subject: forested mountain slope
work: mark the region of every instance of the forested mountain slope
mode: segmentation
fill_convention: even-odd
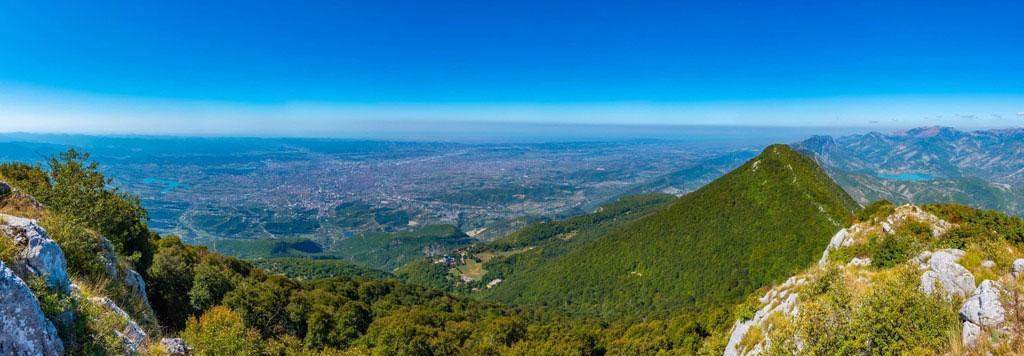
[[[784,145],[773,145],[740,167],[700,189],[678,199],[668,207],[612,231],[559,257],[509,273],[505,281],[487,292],[488,299],[550,306],[585,315],[628,317],[667,315],[708,306],[719,307],[741,298],[751,291],[779,280],[808,265],[824,247],[833,233],[846,225],[858,205],[812,161]]]

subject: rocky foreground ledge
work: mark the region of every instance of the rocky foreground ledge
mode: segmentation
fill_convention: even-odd
[[[1023,328],[1007,317],[1008,303],[1020,298],[1018,289],[1005,287],[1009,285],[1017,286],[1018,278],[1024,275],[1024,258],[1011,258],[1020,254],[1007,244],[1005,255],[1011,257],[1001,262],[985,259],[979,260],[977,255],[958,248],[924,250],[893,265],[878,263],[865,255],[870,248],[876,248],[887,238],[911,229],[920,232],[917,238],[927,241],[942,241],[956,225],[939,218],[914,205],[896,207],[891,214],[853,225],[836,233],[830,241],[817,265],[768,290],[763,296],[748,304],[757,308],[750,316],[737,320],[729,335],[725,355],[760,355],[775,347],[787,352],[808,352],[806,343],[796,325],[809,322],[801,314],[806,307],[822,308],[821,298],[810,294],[820,295],[828,280],[839,274],[844,282],[844,289],[852,290],[853,298],[871,293],[884,280],[892,280],[894,274],[913,274],[920,278],[901,280],[915,284],[905,286],[904,290],[917,291],[946,305],[942,310],[954,310],[960,326],[958,344],[952,345],[956,354],[982,348],[989,350],[1000,348],[1010,334],[1018,333]],[[859,340],[861,346],[874,340]],[[839,312],[827,315],[843,315]]]
[[[128,313],[111,298],[80,289],[69,276],[67,259],[60,246],[35,219],[5,214],[0,214],[0,304],[0,355],[61,355],[65,353],[65,344],[60,331],[61,325],[72,325],[82,309],[111,320],[111,330],[98,330],[119,340],[126,355],[149,354],[154,348],[150,337]],[[111,243],[100,236],[96,248],[103,260],[107,279],[122,284],[132,300],[150,313],[145,282],[140,274],[120,263]],[[41,215],[44,207],[29,196],[15,190],[5,183],[0,182],[0,197],[6,205],[17,204],[19,209]],[[158,350],[169,355],[188,355],[191,349],[179,339],[160,339]],[[44,293],[49,297],[70,302],[62,304],[64,310],[44,312],[39,293]],[[39,290],[31,286],[32,281],[41,281]]]

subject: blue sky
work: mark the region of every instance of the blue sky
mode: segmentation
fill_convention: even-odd
[[[637,124],[700,124],[849,126],[938,124],[964,126],[1020,125],[1024,108],[1024,5],[1018,2],[780,1],[563,2],[525,1],[203,2],[177,1],[90,2],[13,1],[0,4],[0,118],[12,129],[51,131],[147,131],[188,133],[188,127],[208,122],[203,131],[232,133],[242,122],[260,122],[254,130],[271,132],[285,126],[402,120],[504,121]]]

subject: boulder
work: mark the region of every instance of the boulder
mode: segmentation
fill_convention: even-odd
[[[882,224],[884,233],[893,233],[899,227],[908,221],[916,221],[928,224],[932,229],[931,233],[935,237],[939,237],[954,226],[950,223],[941,219],[917,206],[908,204],[897,207],[893,213]]]
[[[169,356],[183,356],[190,355],[192,350],[182,339],[178,338],[161,338],[160,343]]]
[[[990,260],[985,260],[981,262],[980,266],[984,268],[991,269],[996,267],[996,263],[994,261]]]
[[[55,326],[46,318],[30,288],[10,269],[0,260],[0,355],[60,355],[64,353],[63,343],[58,336]]]
[[[0,181],[0,196],[6,195],[11,193],[13,192],[13,188],[8,184],[6,182]]]
[[[953,296],[967,296],[971,294],[974,289],[975,283],[974,276],[965,268],[957,263],[958,259],[963,256],[963,251],[959,250],[948,249],[934,252],[929,260],[928,266],[928,270],[922,275],[920,283],[920,290],[928,294],[931,294],[937,291],[943,292],[944,296],[948,297]],[[941,285],[942,289],[937,289],[937,285]]]
[[[56,242],[50,238],[44,229],[34,220],[4,214],[0,214],[0,232],[13,239],[17,245],[22,248],[17,265],[12,265],[13,269],[23,278],[32,277],[43,277],[50,289],[63,293],[70,293],[70,282],[66,270],[66,261],[62,251]]]
[[[1011,271],[1014,277],[1017,277],[1024,273],[1024,258],[1020,258],[1022,259],[1017,259],[1012,263],[1012,267]]]
[[[124,321],[125,325],[121,330],[114,330],[115,334],[119,337],[121,341],[125,346],[129,353],[134,354],[144,351],[144,347],[147,342],[147,335],[137,323],[122,309],[115,304],[111,299],[104,297],[94,297],[89,299],[91,302],[104,307],[120,317]]]
[[[959,312],[962,319],[982,327],[998,327],[1005,321],[1005,310],[1000,302],[1001,287],[998,283],[990,280],[984,280],[978,287],[967,301],[965,301]]]
[[[962,329],[962,341],[963,345],[970,347],[976,346],[977,339],[978,339],[982,332],[981,328],[977,325],[969,321],[964,321]]]

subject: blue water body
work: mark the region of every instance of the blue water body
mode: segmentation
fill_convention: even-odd
[[[160,193],[165,194],[170,192],[177,188],[185,189],[188,186],[176,181],[152,177],[148,177],[143,180],[143,184],[154,184],[163,186]]]
[[[891,180],[904,181],[929,181],[934,179],[934,177],[930,175],[925,173],[921,173],[907,172],[908,173],[886,174],[881,173],[877,175],[879,178]]]

